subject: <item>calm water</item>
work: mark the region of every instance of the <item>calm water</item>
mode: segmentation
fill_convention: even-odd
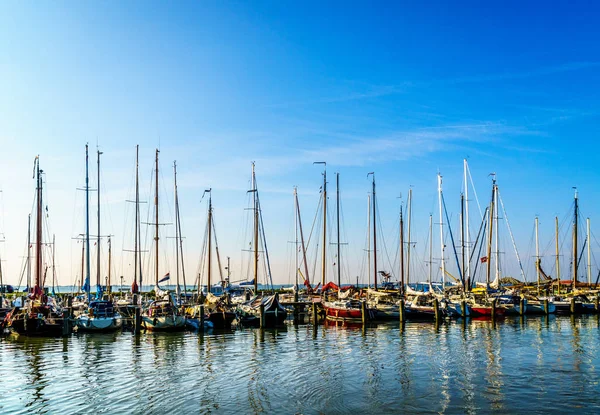
[[[600,413],[600,327],[597,316],[575,318],[551,316],[509,319],[494,325],[489,321],[449,322],[437,327],[430,323],[407,323],[402,330],[395,324],[359,329],[336,327],[291,326],[278,331],[242,330],[228,333],[198,334],[190,333],[133,335],[129,333],[98,335],[74,335],[65,339],[35,339],[7,337],[0,340],[0,413],[240,413],[458,413],[596,413]]]

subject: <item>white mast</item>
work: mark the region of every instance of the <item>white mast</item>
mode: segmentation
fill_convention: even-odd
[[[410,284],[410,265],[411,239],[411,227],[412,205],[412,188],[409,188],[408,201],[408,213],[407,211],[408,221],[407,225],[408,229],[407,254],[406,271],[406,284]]]
[[[295,251],[295,288],[298,289],[298,279],[299,281],[298,275],[299,271],[298,248],[298,212],[297,193],[297,189],[298,188],[294,187],[294,200],[295,222]]]
[[[466,259],[467,257],[466,266],[466,275],[463,276],[465,283],[469,283],[470,273],[470,256],[469,233],[469,225],[468,188],[468,182],[467,171],[468,167],[467,163],[467,159],[465,157],[464,162],[464,180],[465,184],[464,188],[465,218],[465,238],[464,245],[466,249]],[[465,270],[462,271],[465,272]]]
[[[442,283],[442,292],[445,288],[445,261],[444,256],[445,250],[443,232],[443,223],[442,200],[442,177],[440,173],[438,173],[438,196],[439,206],[440,228],[440,239],[441,261]]]
[[[368,287],[370,287],[370,278],[371,262],[370,247],[371,249],[370,232],[371,234],[370,225],[370,220],[371,214],[370,210],[371,208],[371,204],[370,195],[368,195],[368,222],[367,244],[368,266],[367,270],[368,280]]]

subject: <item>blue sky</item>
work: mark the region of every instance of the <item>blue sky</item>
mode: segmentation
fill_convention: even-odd
[[[33,159],[39,153],[46,175],[50,227],[56,235],[59,283],[72,283],[79,273],[79,245],[71,239],[83,230],[83,195],[75,189],[83,185],[85,143],[102,149],[103,228],[113,235],[114,273],[130,280],[130,255],[121,250],[132,248],[132,209],[124,201],[133,197],[135,145],[140,144],[142,191],[148,199],[155,147],[160,147],[164,221],[172,214],[172,162],[177,159],[187,274],[197,274],[204,223],[205,201],[199,202],[203,189],[212,187],[221,253],[232,258],[233,279],[245,278],[246,265],[242,264],[251,160],[255,162],[275,282],[289,283],[293,232],[293,185],[299,188],[304,225],[309,230],[317,207],[322,170],[312,162],[326,160],[331,191],[335,172],[340,172],[343,196],[345,280],[365,279],[366,199],[371,185],[366,173],[375,171],[382,230],[393,263],[399,206],[411,185],[414,193],[413,239],[416,243],[413,273],[424,279],[429,213],[437,215],[436,175],[439,170],[444,178],[444,192],[452,222],[457,220],[462,179],[462,160],[467,156],[481,205],[488,203],[491,171],[495,173],[528,278],[534,278],[532,240],[534,216],[539,214],[541,243],[547,270],[552,268],[554,216],[567,220],[575,185],[579,190],[581,211],[595,227],[597,205],[600,59],[598,6],[589,2],[506,4],[423,2],[418,3],[276,2],[80,3],[10,2],[0,5],[0,179],[2,214],[0,226],[6,241],[0,249],[6,279],[17,284],[25,250],[27,214],[31,211],[34,183],[30,176]],[[502,224],[503,273],[517,275],[511,242]],[[159,272],[174,271],[169,245],[173,230],[166,226],[161,237],[167,246]],[[562,227],[564,276],[568,268],[567,222]]]

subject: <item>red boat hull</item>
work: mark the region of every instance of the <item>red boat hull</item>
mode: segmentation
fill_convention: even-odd
[[[471,316],[476,317],[491,317],[492,315],[492,307],[471,305],[470,307],[471,311]],[[505,310],[504,308],[498,307],[495,310],[496,317],[497,316],[504,316]]]
[[[357,308],[347,308],[331,306],[324,304],[323,303],[323,307],[326,313],[326,318],[332,320],[355,321],[362,321],[362,314],[361,309]],[[374,317],[374,311],[368,308],[366,309],[367,315],[367,320],[372,320]]]

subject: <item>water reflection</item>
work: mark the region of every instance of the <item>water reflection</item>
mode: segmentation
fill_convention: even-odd
[[[524,316],[497,321],[467,319],[437,324],[412,322],[383,324],[363,328],[344,325],[292,325],[282,330],[244,330],[202,333],[119,333],[103,335],[76,335],[63,339],[4,338],[0,340],[0,378],[0,413],[39,412],[89,413],[102,408],[108,412],[129,413],[438,413],[497,413],[538,412],[550,409],[564,413],[578,411],[596,412],[600,411],[596,368],[600,358],[598,317]]]

